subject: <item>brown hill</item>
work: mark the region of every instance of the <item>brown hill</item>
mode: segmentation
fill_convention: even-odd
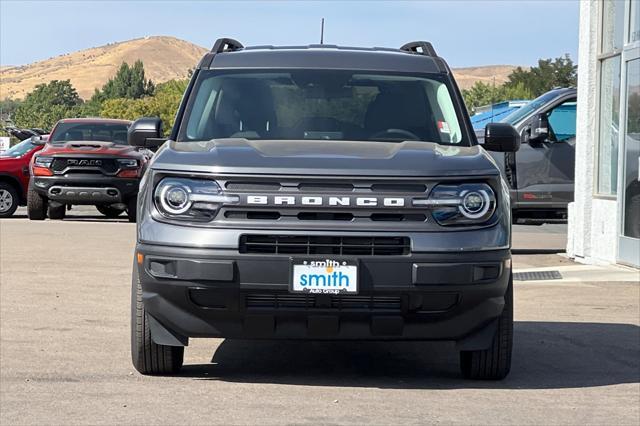
[[[509,74],[518,67],[517,66],[509,65],[490,65],[486,66],[482,66],[461,68],[452,69],[457,82],[461,90],[470,88],[475,82],[480,81],[484,83],[493,84],[495,79],[496,87],[507,81]]]
[[[193,68],[207,49],[173,37],[155,36],[131,40],[79,51],[22,66],[3,66],[0,70],[0,99],[11,98],[22,98],[38,84],[56,80],[64,80],[69,79],[82,98],[90,98],[96,88],[101,88],[108,79],[114,76],[122,62],[132,64],[139,59],[143,61],[147,77],[156,83],[178,78],[185,78],[189,68]]]
[[[186,41],[166,36],[152,36],[107,45],[75,52],[21,66],[0,66],[0,98],[21,99],[38,84],[45,83],[55,79],[62,80],[70,79],[81,97],[87,99],[93,94],[95,88],[101,88],[108,79],[114,76],[122,62],[133,64],[137,59],[143,60],[147,77],[156,83],[186,77],[188,70],[196,65],[204,53],[206,49]],[[494,78],[496,85],[503,83],[515,66],[505,65],[492,65],[453,69],[455,76],[461,89],[469,88],[477,81],[492,83]]]

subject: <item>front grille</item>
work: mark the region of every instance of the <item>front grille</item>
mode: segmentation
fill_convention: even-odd
[[[65,172],[66,170],[70,171],[81,172],[100,171],[105,174],[113,174],[117,172],[119,168],[116,159],[110,158],[91,158],[88,160],[99,160],[102,164],[98,166],[91,164],[83,165],[79,163],[72,165],[68,165],[68,160],[81,160],[86,158],[75,158],[55,157],[51,165],[51,170],[55,173]]]
[[[322,309],[358,311],[401,311],[402,307],[402,300],[400,296],[370,296],[348,295],[318,295],[308,294],[250,293],[245,296],[245,303],[247,308],[254,309]]]
[[[331,236],[307,236],[285,235],[241,235],[239,247],[240,253],[257,254],[281,254],[336,255],[385,256],[406,255],[410,253],[410,240],[406,237],[353,237]]]

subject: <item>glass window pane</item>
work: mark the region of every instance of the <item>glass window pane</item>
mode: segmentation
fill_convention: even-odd
[[[549,112],[547,114],[549,125],[549,139],[555,142],[563,142],[576,138],[576,113],[577,103],[574,99],[570,101],[567,101],[559,105]]]
[[[606,0],[603,4],[602,29],[602,43],[601,50],[603,54],[618,49],[622,49],[623,45],[624,20],[625,10],[625,0]]]
[[[616,193],[617,183],[617,169],[618,147],[620,90],[620,79],[621,59],[619,55],[602,61],[601,66],[600,93],[599,134],[599,156],[597,193],[604,195],[612,195]]]
[[[640,59],[636,59],[627,63],[627,99],[626,112],[625,151],[624,183],[623,187],[624,195],[624,201],[623,234],[628,237],[640,238],[640,174],[639,170],[640,162]]]
[[[630,17],[630,21],[629,42],[640,41],[640,1],[636,0],[631,1]]]

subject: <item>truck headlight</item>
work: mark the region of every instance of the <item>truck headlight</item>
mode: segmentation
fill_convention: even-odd
[[[38,167],[40,167],[49,168],[53,162],[53,158],[51,157],[43,157],[39,156],[35,158],[34,165]]]
[[[135,159],[123,158],[119,158],[118,157],[117,162],[120,168],[137,168],[138,166],[138,161]]]
[[[214,218],[223,204],[235,204],[239,202],[239,197],[223,194],[219,185],[214,180],[166,177],[157,184],[154,193],[154,202],[157,210],[164,216],[172,219],[208,222]]]
[[[413,205],[417,207],[422,206],[430,208],[433,218],[441,225],[481,224],[489,220],[492,216],[496,207],[496,202],[495,193],[489,185],[482,183],[470,183],[457,185],[445,184],[437,185],[431,192],[427,199],[413,199]]]

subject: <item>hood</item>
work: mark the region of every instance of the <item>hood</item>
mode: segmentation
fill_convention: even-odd
[[[47,143],[39,155],[43,156],[54,155],[64,155],[68,154],[75,155],[83,155],[87,154],[92,155],[123,156],[129,156],[137,152],[134,147],[128,145],[116,144],[112,142],[94,141],[68,141],[70,142]]]
[[[479,146],[463,147],[439,145],[435,143],[414,141],[395,142],[350,141],[221,139],[203,142],[167,142],[155,155],[152,167],[159,170],[166,170],[237,174],[278,174],[355,176],[468,176],[495,175],[499,173],[491,157]]]

